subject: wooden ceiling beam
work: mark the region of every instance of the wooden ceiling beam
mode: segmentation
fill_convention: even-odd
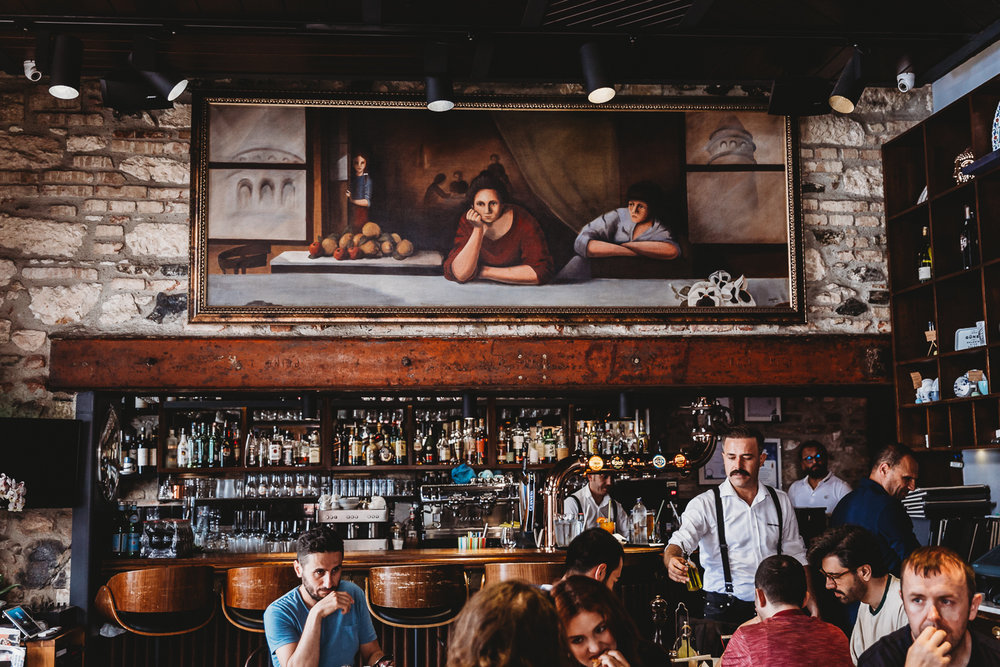
[[[883,336],[806,335],[802,336],[705,336],[646,338],[399,338],[394,339],[273,337],[269,338],[186,338],[120,339],[108,338],[54,339],[51,346],[49,387],[66,390],[148,390],[152,391],[225,390],[229,391],[480,388],[527,390],[612,389],[634,387],[838,387],[891,385],[889,337]]]

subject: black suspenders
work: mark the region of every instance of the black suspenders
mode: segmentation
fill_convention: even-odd
[[[713,486],[712,490],[714,494],[717,520],[717,530],[725,584],[725,592],[730,595],[734,593],[729,555],[729,551],[725,536],[724,517],[721,499],[721,494],[718,486]],[[776,509],[778,519],[779,535],[777,547],[777,554],[782,555],[783,523],[783,512],[775,489],[767,485],[763,485],[770,495]]]

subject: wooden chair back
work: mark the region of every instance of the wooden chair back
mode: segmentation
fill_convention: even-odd
[[[534,585],[551,584],[561,578],[565,570],[565,565],[561,563],[523,562],[505,562],[501,563],[486,563],[485,568],[485,574],[483,582],[484,587],[491,584],[511,580],[518,580]]]
[[[112,576],[107,585],[114,599],[117,611],[144,613],[166,613],[198,610],[209,604],[213,596],[213,569],[208,566],[179,566],[150,568],[123,572]]]
[[[240,609],[263,611],[275,600],[300,584],[300,580],[290,564],[276,564],[233,568],[227,570],[224,592],[224,601],[227,606]]]

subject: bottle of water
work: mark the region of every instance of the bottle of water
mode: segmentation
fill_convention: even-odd
[[[642,502],[641,497],[639,497],[631,511],[631,543],[643,545],[648,544],[648,540],[646,516],[646,508]]]

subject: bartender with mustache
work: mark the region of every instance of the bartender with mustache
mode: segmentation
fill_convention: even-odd
[[[765,459],[762,433],[745,425],[735,425],[726,433],[722,445],[726,481],[690,500],[682,516],[680,528],[674,532],[665,550],[664,559],[670,579],[682,583],[687,583],[689,564],[686,557],[698,548],[704,570],[705,618],[725,623],[739,624],[755,616],[754,598],[755,594],[754,578],[758,564],[770,555],[785,554],[806,565],[806,552],[791,501],[783,491],[758,483],[759,471]],[[818,617],[817,604],[809,594],[806,606]]]

